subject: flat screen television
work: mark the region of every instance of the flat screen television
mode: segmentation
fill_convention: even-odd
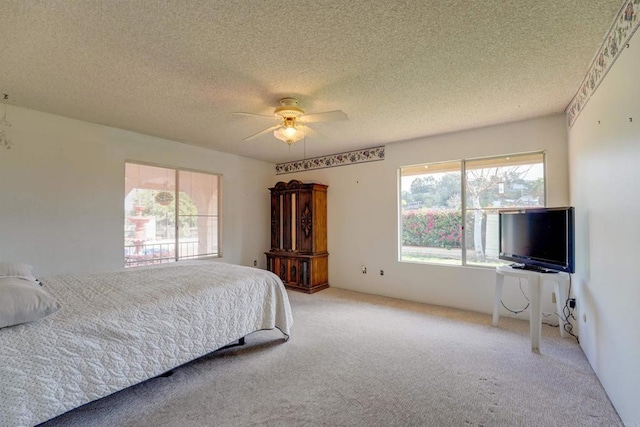
[[[559,207],[555,208],[514,209],[499,210],[499,258],[514,262],[513,267],[546,272],[574,272],[574,207]]]

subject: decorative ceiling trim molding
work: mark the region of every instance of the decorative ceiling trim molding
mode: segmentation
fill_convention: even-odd
[[[305,171],[310,170],[328,168],[346,165],[371,162],[384,160],[385,154],[385,146],[381,146],[371,148],[346,152],[308,159],[284,163],[276,164],[276,175]]]
[[[571,127],[589,100],[611,68],[625,47],[628,47],[628,43],[640,25],[640,0],[625,0],[591,65],[578,91],[565,110],[567,117],[569,127]]]

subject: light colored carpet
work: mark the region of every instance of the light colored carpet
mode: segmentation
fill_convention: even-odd
[[[171,377],[153,379],[63,415],[45,424],[49,427],[61,426],[464,426],[623,426],[575,339],[561,339],[557,328],[543,325],[540,355],[530,351],[528,322],[501,317],[499,329],[491,327],[492,316],[374,296],[331,288],[313,295],[290,292],[295,322],[291,339],[285,343],[279,331],[262,331],[250,335],[245,346],[219,351],[177,369]]]

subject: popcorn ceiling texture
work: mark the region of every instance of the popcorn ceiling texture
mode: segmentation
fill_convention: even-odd
[[[612,23],[621,10],[621,0],[540,1],[450,1],[444,2],[371,0],[278,2],[274,1],[158,1],[2,0],[0,19],[0,92],[10,94],[11,104],[278,163],[377,146],[408,139],[563,112],[577,92]],[[235,110],[271,115],[280,98],[294,95],[308,113],[340,109],[349,114],[349,122],[317,123],[313,125],[320,135],[308,135],[305,142],[289,147],[269,134],[247,143],[240,140],[273,124],[270,119],[231,115]]]

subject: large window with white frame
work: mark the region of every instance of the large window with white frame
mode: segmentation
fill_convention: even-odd
[[[400,242],[399,261],[456,265],[493,266],[504,264],[498,257],[498,210],[505,208],[530,207],[542,207],[546,205],[545,184],[545,155],[541,152],[416,165],[401,167],[399,171],[400,204],[399,209]]]
[[[213,174],[127,162],[125,166],[124,235],[124,253],[125,267],[129,267],[177,261],[183,259],[217,256],[221,253],[219,237],[219,210],[221,176]]]

